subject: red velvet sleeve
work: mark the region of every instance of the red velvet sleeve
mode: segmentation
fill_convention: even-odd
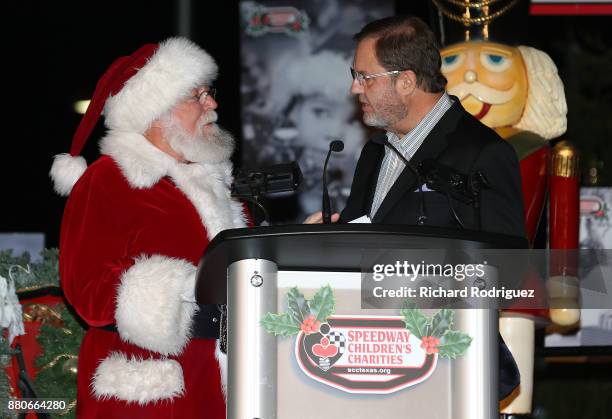
[[[60,278],[63,291],[67,299],[77,312],[89,325],[97,327],[114,323],[115,301],[117,289],[121,275],[134,264],[134,258],[139,255],[131,253],[139,234],[130,224],[130,219],[135,215],[130,213],[130,197],[125,192],[128,187],[124,180],[107,168],[98,166],[87,171],[73,189],[65,208],[60,239]]]

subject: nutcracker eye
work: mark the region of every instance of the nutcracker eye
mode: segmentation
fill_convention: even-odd
[[[449,55],[442,57],[442,62],[441,69],[443,73],[451,72],[455,70],[462,64],[464,57],[464,53],[460,53]]]
[[[489,53],[481,53],[480,58],[481,64],[488,70],[494,72],[501,72],[506,70],[510,67],[512,63],[512,58],[508,57],[502,55]]]

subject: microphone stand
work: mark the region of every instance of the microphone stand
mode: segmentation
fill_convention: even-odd
[[[439,163],[433,159],[428,159],[421,162],[417,168],[412,162],[408,161],[386,137],[378,137],[371,140],[374,142],[390,148],[406,165],[414,174],[417,178],[419,186],[420,203],[419,207],[420,213],[416,223],[423,225],[427,219],[425,211],[425,202],[422,187],[424,183],[432,190],[436,191],[445,195],[450,209],[455,220],[460,228],[464,229],[465,225],[458,215],[451,201],[451,196],[467,204],[472,204],[477,212],[476,222],[479,230],[481,226],[479,202],[481,189],[488,187],[488,182],[483,173],[477,172],[469,176],[463,175],[455,170]]]
[[[344,147],[344,143],[340,140],[335,140],[330,143],[328,152],[325,161],[323,171],[323,189],[322,204],[322,208],[323,224],[331,224],[331,204],[328,191],[327,176],[327,168],[329,160],[331,156],[332,152],[341,152]]]

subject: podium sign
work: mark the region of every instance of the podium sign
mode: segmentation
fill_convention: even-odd
[[[522,245],[514,242],[501,243],[498,236],[482,235],[458,238],[457,232],[440,229],[416,229],[404,226],[299,226],[258,228],[226,231],[213,241],[200,263],[196,293],[199,303],[216,304],[228,302],[228,376],[227,417],[234,419],[276,419],[397,418],[402,417],[476,419],[488,419],[498,416],[498,320],[496,310],[452,310],[454,334],[472,337],[462,354],[455,359],[439,355],[434,338],[419,332],[418,320],[433,318],[437,310],[410,311],[362,309],[360,264],[364,253],[373,246],[390,249],[428,249],[452,246],[508,248]],[[417,316],[413,326],[407,316]]]

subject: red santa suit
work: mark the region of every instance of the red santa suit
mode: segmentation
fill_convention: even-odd
[[[225,356],[219,352],[216,339],[191,338],[192,319],[197,308],[194,297],[196,265],[209,241],[222,230],[245,226],[244,208],[230,197],[231,167],[230,162],[182,164],[154,146],[141,134],[143,126],[119,130],[117,124],[134,122],[114,118],[110,111],[106,123],[112,129],[101,142],[102,157],[81,173],[79,168],[72,171],[72,180],[65,180],[77,164],[74,156],[64,155],[57,158],[51,174],[59,184],[58,189],[70,193],[63,218],[60,245],[60,275],[62,288],[69,303],[89,326],[79,353],[77,416],[83,418],[225,418],[224,386],[221,382],[225,374]],[[188,87],[210,79],[210,74],[200,72]],[[137,74],[149,71],[145,76],[152,81],[148,52],[144,67]],[[173,100],[164,107],[173,107]]]

